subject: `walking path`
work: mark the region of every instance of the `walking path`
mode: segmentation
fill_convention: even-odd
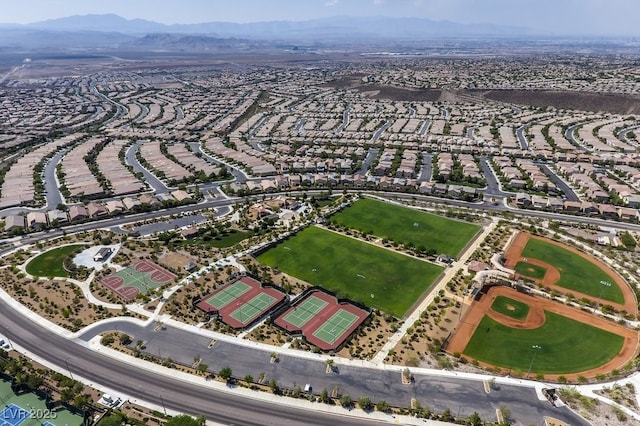
[[[154,312],[149,312],[140,304],[127,305],[127,309],[145,315],[146,320],[129,317],[112,318],[95,323],[77,333],[73,333],[33,313],[27,308],[9,296],[4,290],[0,288],[0,297],[7,301],[11,307],[22,313],[26,317],[57,334],[100,353],[154,372],[186,381],[200,383],[201,385],[275,403],[297,406],[304,409],[324,411],[344,415],[345,411],[341,407],[312,403],[307,400],[283,397],[264,392],[256,392],[240,387],[230,389],[225,383],[208,380],[202,377],[181,372],[130,356],[100,345],[101,335],[96,335],[87,341],[79,338],[101,324],[126,321],[142,326],[148,326],[153,323],[160,323],[213,339],[266,351],[324,362],[331,358],[336,365],[346,365],[395,371],[400,375],[406,367],[383,363],[389,351],[394,348],[406,333],[406,331],[432,302],[434,297],[464,265],[476,249],[493,230],[497,224],[496,218],[474,240],[460,257],[445,272],[440,280],[418,307],[405,321],[397,333],[393,335],[377,355],[370,361],[335,357],[290,349],[287,345],[279,347],[234,337],[177,321],[166,315],[160,315],[164,301],[159,303]],[[478,381],[486,381],[495,379],[496,383],[536,388],[538,399],[544,400],[541,390],[545,387],[554,387],[538,382],[507,377],[494,377],[488,374],[467,373],[423,368],[411,368],[412,374],[455,378]],[[392,423],[413,424],[425,425],[425,420],[407,416],[393,416],[378,412],[367,413],[361,410],[351,410],[348,415]],[[609,384],[575,386],[581,393],[617,407],[630,417],[640,422],[640,415],[594,392]],[[64,374],[66,370],[14,345],[14,349],[47,367]],[[167,299],[187,282],[190,278],[208,271],[213,264],[202,268],[163,293],[163,300]],[[90,303],[109,307],[113,305],[97,300],[92,296],[87,283],[74,280],[69,280],[80,287]],[[637,389],[640,385],[640,372],[624,379],[616,380],[615,384],[633,383]],[[103,392],[118,396],[117,392],[81,377],[76,378]],[[125,395],[119,395],[123,398],[159,411],[165,408]],[[243,271],[242,265],[238,264],[235,256],[228,256],[225,261]],[[439,426],[449,423],[426,420],[427,424]],[[168,414],[179,414],[170,410]]]
[[[377,365],[382,365],[388,354],[400,341],[405,335],[409,327],[412,327],[415,321],[419,320],[420,316],[433,301],[434,297],[437,296],[439,291],[445,288],[446,285],[466,263],[477,248],[495,228],[497,224],[497,220],[493,220],[481,233],[477,235],[473,242],[469,245],[463,254],[447,269],[442,277],[439,281],[430,291],[429,295],[423,299],[419,306],[413,311],[394,335],[390,337],[387,342],[371,361]]]

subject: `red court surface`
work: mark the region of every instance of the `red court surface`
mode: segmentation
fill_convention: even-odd
[[[176,275],[166,270],[160,266],[148,260],[142,260],[122,270],[102,279],[100,282],[105,286],[127,302],[131,302],[140,294],[145,294],[175,279]]]
[[[224,286],[201,299],[195,306],[207,313],[217,315],[226,324],[233,328],[238,329],[244,328],[251,324],[259,318],[284,302],[286,298],[285,294],[272,287],[263,287],[261,282],[247,276],[242,276],[237,280]]]
[[[302,334],[307,341],[324,351],[335,350],[368,318],[369,312],[350,303],[338,301],[336,297],[317,289],[296,300],[295,304],[281,314],[273,321],[277,326],[292,334]],[[309,311],[305,307],[311,300],[315,301],[310,304],[313,310]],[[299,314],[300,310],[304,311]]]

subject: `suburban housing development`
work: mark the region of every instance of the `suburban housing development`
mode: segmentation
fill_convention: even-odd
[[[151,33],[129,35],[120,47],[46,53],[37,50],[0,55],[0,388],[0,418],[12,425],[27,416],[39,424],[284,424],[485,424],[630,425],[640,422],[638,304],[640,273],[640,69],[634,43],[581,45],[577,42],[466,40],[455,46],[436,38],[429,47],[384,45],[379,52],[354,41],[341,51],[331,44],[305,47],[249,39]]]

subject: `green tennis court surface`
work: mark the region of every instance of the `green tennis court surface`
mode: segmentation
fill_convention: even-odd
[[[243,324],[252,319],[276,301],[276,298],[264,293],[260,293],[242,305],[230,314],[231,317]]]
[[[295,326],[300,328],[303,326],[328,305],[328,302],[314,296],[312,296],[294,308],[294,310],[287,314],[283,319],[285,321]]]
[[[251,289],[251,286],[240,281],[236,281],[236,282],[229,285],[219,292],[207,299],[205,302],[217,309],[221,309],[247,292]]]
[[[345,310],[340,309],[320,327],[313,333],[314,336],[330,344],[332,344],[340,337],[357,321],[359,317]]]

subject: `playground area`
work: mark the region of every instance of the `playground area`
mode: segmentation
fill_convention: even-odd
[[[276,325],[292,334],[301,333],[307,341],[326,351],[338,348],[368,316],[368,312],[352,304],[345,302],[340,302],[333,296],[319,290],[315,290],[304,296],[274,321]]]
[[[149,292],[175,279],[176,275],[166,270],[160,266],[148,260],[142,260],[122,270],[102,279],[101,282],[104,286],[110,289],[127,302],[131,302],[139,295],[145,295]]]
[[[271,287],[263,287],[260,282],[244,275],[237,280],[208,295],[197,303],[196,307],[210,314],[217,314],[223,322],[234,328],[244,328],[283,302],[286,298],[285,294]]]

